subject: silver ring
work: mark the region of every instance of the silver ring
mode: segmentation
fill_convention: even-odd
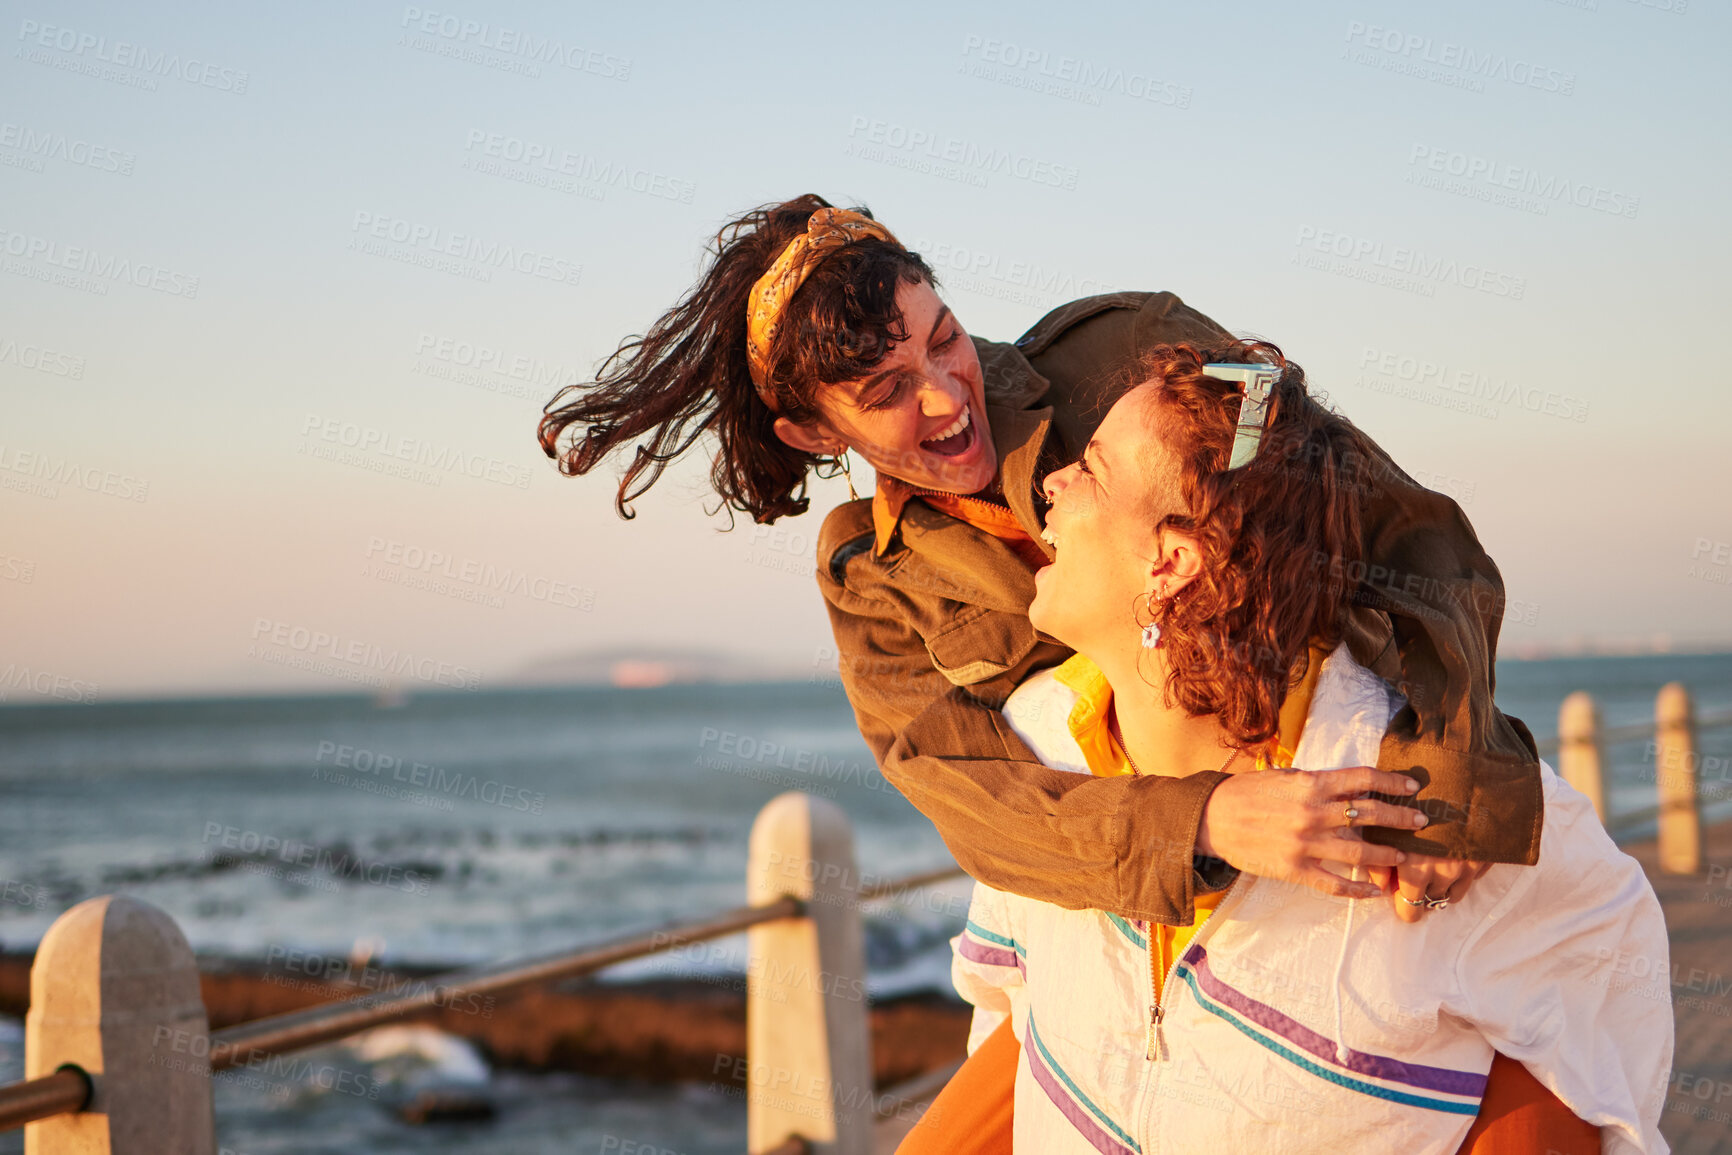
[[[1447,908],[1453,900],[1448,897],[1435,898],[1428,895],[1417,899],[1409,899],[1404,894],[1399,896],[1401,901],[1412,907],[1423,907],[1434,910],[1441,910]]]

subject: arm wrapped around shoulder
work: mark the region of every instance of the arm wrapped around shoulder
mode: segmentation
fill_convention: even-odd
[[[1191,923],[1199,880],[1194,859],[1198,829],[1209,795],[1228,776],[1210,772],[1180,778],[1155,776],[1099,778],[1048,768],[1036,758],[998,710],[987,708],[957,688],[904,727],[882,764],[883,774],[935,823],[960,865],[977,880],[1020,895],[1071,909],[1093,908],[1170,925]]]

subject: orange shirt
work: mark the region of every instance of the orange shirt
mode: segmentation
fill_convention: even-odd
[[[873,501],[873,517],[875,534],[875,553],[881,554],[886,548],[908,500],[917,498],[934,508],[1004,541],[1031,570],[1045,566],[1049,560],[1037,542],[1029,536],[1013,512],[1007,506],[982,498],[921,489],[894,478],[880,477]]]

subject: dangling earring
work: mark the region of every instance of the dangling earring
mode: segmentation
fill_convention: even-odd
[[[848,487],[851,501],[858,500],[858,495],[851,477],[850,458],[848,451],[845,447],[842,452],[832,458],[836,468],[844,478]]]
[[[1158,620],[1159,611],[1155,608],[1157,601],[1170,601],[1170,599],[1157,599],[1155,592],[1151,590],[1147,595],[1145,609],[1151,620],[1141,629],[1141,646],[1146,649],[1159,648],[1162,633]]]

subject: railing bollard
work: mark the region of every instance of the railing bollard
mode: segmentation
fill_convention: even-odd
[[[1659,810],[1658,829],[1658,860],[1662,872],[1691,875],[1701,870],[1703,833],[1698,805],[1695,719],[1692,699],[1685,685],[1675,682],[1662,687],[1656,701],[1656,777]]]
[[[1601,716],[1594,698],[1585,691],[1575,691],[1563,700],[1559,713],[1559,772],[1562,778],[1591,801],[1603,826],[1607,821],[1607,812],[1603,773],[1604,755],[1600,734]]]
[[[804,1136],[818,1155],[870,1155],[874,1117],[863,934],[851,829],[843,810],[831,802],[795,791],[777,796],[760,811],[751,832],[747,883],[748,901],[756,906],[790,894],[808,903],[807,917],[765,923],[749,930],[747,1036],[748,1151],[771,1150],[794,1135]]]
[[[126,896],[104,896],[79,903],[56,920],[39,945],[31,970],[31,999],[26,1021],[25,1078],[45,1076],[70,1063],[91,1077],[95,1092],[85,1111],[32,1122],[25,1127],[25,1155],[213,1155],[214,1137],[208,1027],[193,952],[172,918],[152,905]]]

